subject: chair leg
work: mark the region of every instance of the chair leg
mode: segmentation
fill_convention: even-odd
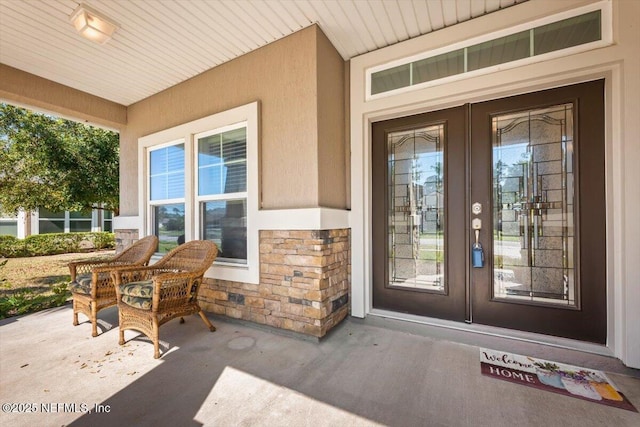
[[[154,347],[154,358],[157,359],[160,357],[159,350],[159,327],[158,322],[156,318],[154,318],[153,321],[153,338],[152,336]]]
[[[75,299],[73,299],[73,324],[74,326],[78,326],[79,324],[78,317],[77,304]]]
[[[97,332],[97,304],[94,300],[91,303],[91,313],[92,333],[92,337],[97,337],[98,333]]]
[[[123,345],[125,344],[123,322],[122,317],[122,313],[120,309],[119,311],[119,345]]]
[[[205,324],[209,329],[212,332],[216,331],[216,329],[209,320],[206,316],[202,310],[201,309],[198,313]]]

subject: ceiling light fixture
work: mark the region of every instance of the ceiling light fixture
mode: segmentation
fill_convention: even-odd
[[[110,40],[112,35],[119,26],[111,20],[95,10],[84,4],[80,4],[75,10],[71,16],[70,19],[78,32],[84,37],[92,41],[103,44]]]

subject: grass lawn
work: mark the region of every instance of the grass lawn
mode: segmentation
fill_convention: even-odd
[[[113,250],[99,252],[81,253],[75,253],[36,257],[16,258],[8,258],[4,266],[0,266],[0,318],[29,313],[46,308],[58,306],[64,304],[70,296],[67,287],[70,277],[67,265],[69,262],[90,259],[98,259],[108,257],[114,254]],[[5,262],[0,260],[0,264]]]

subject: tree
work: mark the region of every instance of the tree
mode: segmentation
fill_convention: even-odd
[[[53,211],[84,211],[100,208],[117,211],[119,202],[119,137],[117,133],[0,103],[0,205],[4,213],[15,213],[21,209],[28,211],[43,208]]]

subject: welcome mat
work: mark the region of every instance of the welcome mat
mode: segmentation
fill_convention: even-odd
[[[503,380],[520,384],[597,403],[637,412],[637,410],[607,376],[604,372],[520,355],[488,349],[480,348],[480,358],[482,374]]]

